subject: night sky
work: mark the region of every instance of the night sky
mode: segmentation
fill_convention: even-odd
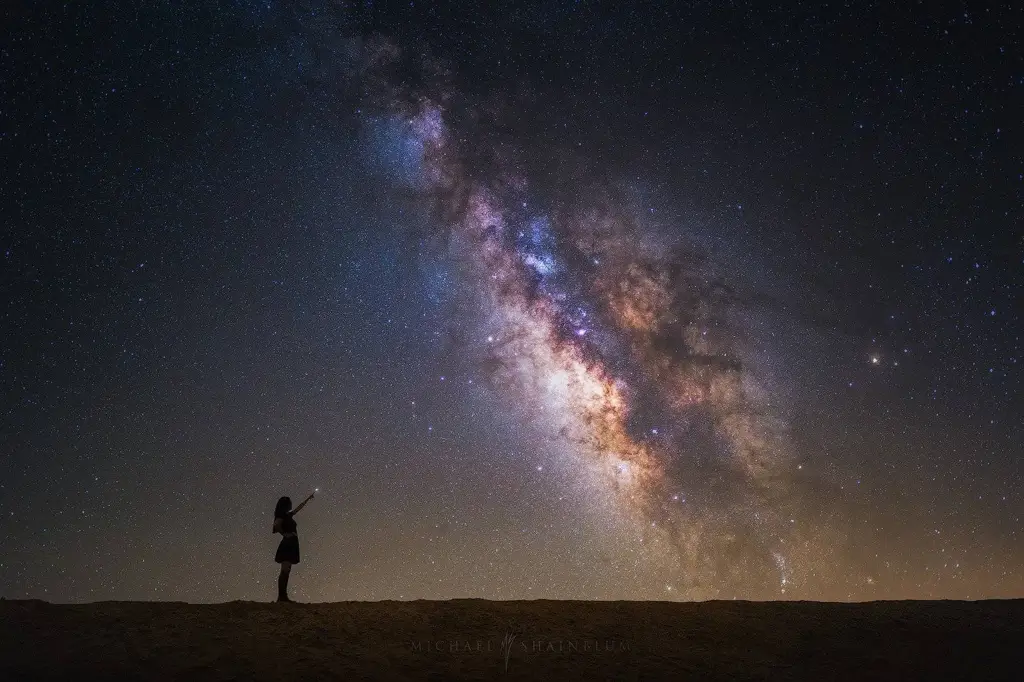
[[[1024,597],[1024,447],[1021,320],[1024,273],[1024,59],[1021,10],[924,3],[447,3],[369,2],[7,3],[0,31],[0,533],[0,596],[58,601],[274,599],[272,512],[278,496],[321,491],[297,518],[303,558],[292,574],[291,594],[300,601],[427,598],[778,599]]]

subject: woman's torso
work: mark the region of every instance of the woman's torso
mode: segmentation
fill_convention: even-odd
[[[294,519],[290,514],[287,514],[280,518],[281,523],[280,526],[280,531],[283,536],[293,536],[297,534],[297,525]]]

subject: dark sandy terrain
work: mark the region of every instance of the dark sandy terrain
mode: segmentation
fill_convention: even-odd
[[[651,680],[1024,680],[1024,600],[965,602],[879,602],[855,604],[804,602],[710,602],[700,603],[453,600],[288,604],[238,602],[210,605],[176,603],[108,602],[79,605],[54,605],[39,601],[0,601],[0,679],[306,680],[327,679],[448,680],[452,679]]]

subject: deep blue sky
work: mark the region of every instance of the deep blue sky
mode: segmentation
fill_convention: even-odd
[[[783,420],[809,539],[835,553],[804,567],[795,594],[807,598],[1022,596],[1021,319],[1024,64],[1018,10],[857,7],[765,9],[746,4],[544,3],[513,10],[482,5],[227,3],[184,9],[175,4],[6,8],[1,36],[1,295],[0,528],[8,544],[0,563],[0,595],[67,601],[102,599],[261,599],[271,594],[273,544],[268,516],[278,495],[323,489],[299,520],[305,558],[295,583],[300,599],[491,597],[666,598],[664,572],[623,543],[632,531],[595,506],[561,439],[528,413],[517,393],[491,378],[480,344],[488,324],[458,251],[445,242],[443,221],[417,187],[424,163],[383,107],[367,108],[367,90],[385,87],[355,67],[372,36],[402,51],[397,65],[374,76],[402,93],[454,92],[444,121],[476,177],[495,175],[484,152],[509,146],[537,204],[553,215],[599,181],[625,185],[663,237],[697,248],[750,311],[733,340],[771,371],[766,387]],[[761,583],[722,581],[716,596],[787,597]],[[691,494],[715,512],[712,490],[694,481]]]

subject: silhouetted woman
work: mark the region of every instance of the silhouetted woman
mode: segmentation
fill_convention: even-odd
[[[282,566],[278,580],[278,602],[291,602],[287,595],[287,585],[292,565],[300,562],[299,546],[297,534],[297,525],[293,517],[314,497],[315,491],[293,510],[290,498],[286,496],[280,498],[276,506],[273,533],[279,533],[283,536],[275,556],[275,561]]]

